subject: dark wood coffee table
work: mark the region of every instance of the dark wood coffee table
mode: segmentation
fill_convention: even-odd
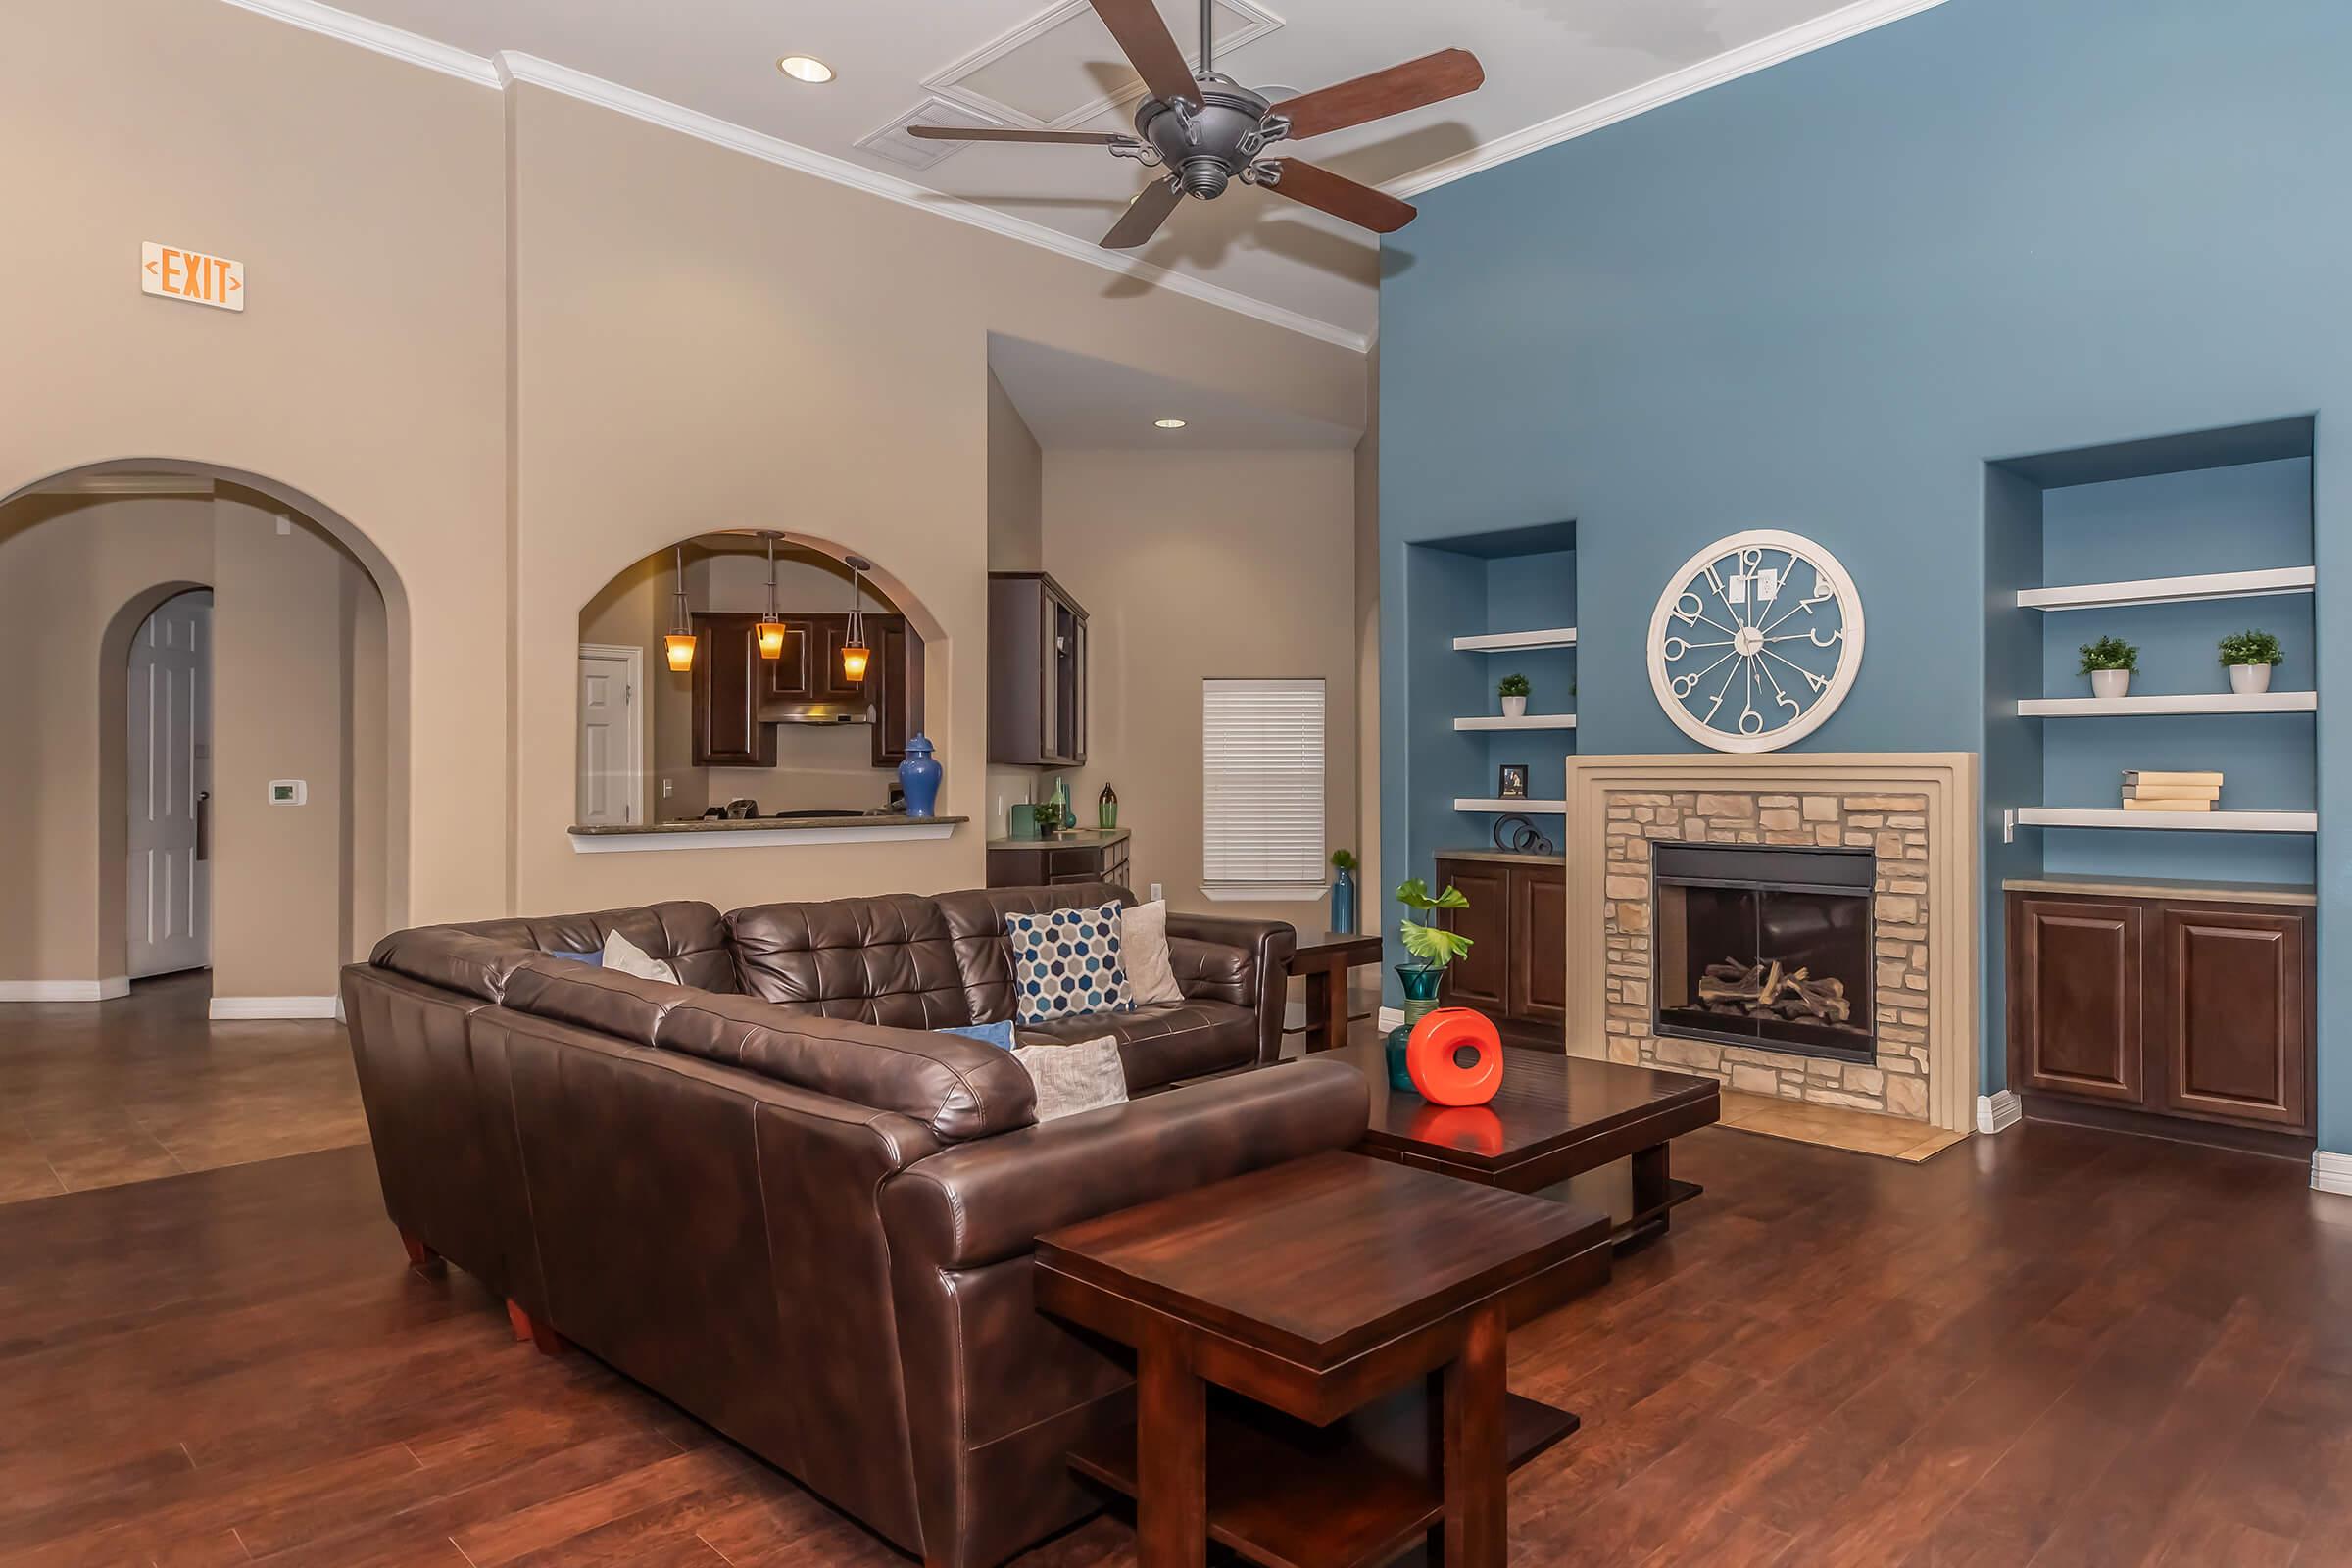
[[[1361,1153],[1520,1193],[1533,1193],[1622,1158],[1632,1161],[1633,1212],[1615,1235],[1620,1251],[1643,1244],[1668,1230],[1672,1208],[1703,1192],[1698,1185],[1671,1177],[1668,1140],[1719,1120],[1719,1085],[1711,1079],[1568,1056],[1560,1052],[1505,1046],[1502,1085],[1490,1105],[1447,1109],[1390,1088],[1383,1045],[1346,1047],[1331,1055],[1358,1067],[1370,1085],[1370,1124]]]
[[[1449,1568],[1500,1568],[1506,1557],[1508,1472],[1576,1429],[1575,1416],[1505,1391],[1506,1329],[1604,1281],[1610,1268],[1606,1219],[1566,1206],[1333,1152],[1181,1194],[1040,1237],[1035,1259],[1039,1307],[1136,1348],[1139,1415],[1135,1428],[1071,1455],[1076,1470],[1136,1498],[1141,1568],[1200,1568],[1211,1538],[1266,1568],[1374,1568],[1427,1536]]]

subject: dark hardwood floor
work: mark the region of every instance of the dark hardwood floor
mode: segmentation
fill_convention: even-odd
[[[1677,1143],[1677,1170],[1707,1185],[1664,1243],[1622,1261],[1612,1285],[1513,1336],[1511,1387],[1581,1411],[1585,1429],[1511,1483],[1513,1561],[1524,1564],[2328,1564],[2352,1562],[2352,1200],[2311,1194],[2297,1166],[2090,1131],[2031,1124],[1913,1166],[1713,1128]],[[380,1210],[368,1151],[352,1148],[0,1206],[0,1563],[56,1565],[386,1564],[882,1565],[905,1561],[855,1525],[582,1354],[547,1360],[514,1340],[502,1309],[463,1274],[412,1274]],[[1132,1533],[1105,1515],[1030,1554],[1023,1568],[1130,1562]]]

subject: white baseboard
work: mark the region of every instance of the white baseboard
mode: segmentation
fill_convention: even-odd
[[[1997,1134],[2016,1124],[2022,1117],[2022,1101],[2015,1092],[2004,1090],[1989,1096],[1980,1096],[1977,1101],[1976,1126],[1979,1133],[1986,1135]]]
[[[92,1003],[128,996],[131,981],[126,977],[120,976],[96,980],[0,981],[0,1003]]]
[[[329,1019],[339,1017],[340,999],[337,994],[311,996],[217,996],[211,999],[208,1015],[213,1020]]]
[[[2312,1161],[2311,1186],[2314,1190],[2352,1197],[2352,1154],[2316,1152]]]
[[[1404,1018],[1402,1009],[1384,1006],[1379,1009],[1377,1020],[1378,1027],[1383,1031],[1390,1031],[1402,1025]]]

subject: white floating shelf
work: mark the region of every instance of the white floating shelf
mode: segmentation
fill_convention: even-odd
[[[1578,635],[1576,627],[1567,627],[1525,631],[1459,636],[1453,638],[1452,647],[1458,651],[1491,651],[1529,650],[1570,647],[1576,644]]]
[[[2318,831],[2318,814],[2312,811],[2247,810],[2221,810],[2209,812],[2155,811],[2130,811],[2120,808],[2085,808],[2031,807],[2016,810],[2018,825],[2040,827],[2110,828],[2306,834]]]
[[[2223,693],[2150,695],[2106,699],[2092,697],[2023,700],[2017,706],[2021,717],[2273,713],[2317,711],[2318,694],[2312,691],[2276,691],[2253,694]]]
[[[2204,574],[2020,590],[2016,598],[2019,608],[2055,611],[2219,600],[2315,592],[2316,568],[2304,566]]]
[[[1536,814],[1565,814],[1566,800],[1454,798],[1453,807],[1456,811]]]
[[[1454,718],[1452,727],[1457,731],[1503,731],[1569,730],[1577,727],[1577,719],[1574,714],[1530,714],[1514,717],[1495,715]]]

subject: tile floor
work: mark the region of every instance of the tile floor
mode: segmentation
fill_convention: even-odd
[[[202,972],[138,983],[129,998],[93,1004],[0,1004],[0,1203],[367,1143],[367,1130],[344,1028],[333,1021],[209,1022],[209,975]]]

